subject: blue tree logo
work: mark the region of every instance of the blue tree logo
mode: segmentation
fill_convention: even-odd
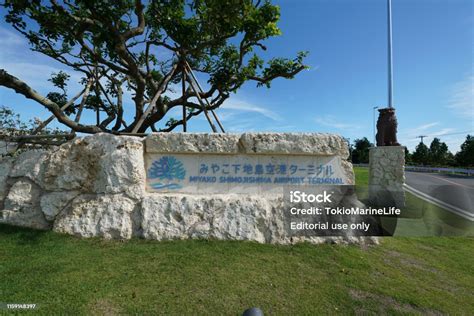
[[[186,172],[184,167],[181,161],[172,156],[162,156],[159,160],[155,160],[151,165],[148,171],[148,175],[149,179],[155,179],[159,180],[150,184],[154,189],[178,189],[182,187],[179,183],[171,182],[174,180],[184,180]],[[163,183],[163,179],[165,183]]]

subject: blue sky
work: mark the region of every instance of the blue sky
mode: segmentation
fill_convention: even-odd
[[[299,50],[310,51],[307,62],[311,69],[300,73],[294,80],[276,79],[271,89],[257,88],[255,83],[248,83],[217,111],[228,131],[330,132],[339,134],[352,140],[366,136],[372,140],[373,136],[372,107],[385,107],[387,103],[386,0],[283,0],[273,1],[281,6],[281,20],[279,24],[283,34],[266,42],[268,49],[262,56],[268,57],[277,56],[294,57]],[[399,123],[399,141],[411,150],[419,143],[418,135],[427,135],[425,142],[430,142],[435,135],[447,143],[451,151],[456,152],[468,131],[474,134],[474,0],[392,0],[393,22],[394,84],[394,101]],[[0,25],[0,66],[28,83],[42,94],[50,90],[47,80],[49,73],[63,69],[61,65],[30,51],[27,42],[3,21]],[[26,119],[34,117],[45,119],[49,114],[39,106],[0,86],[0,104],[12,107]],[[189,122],[190,131],[211,131],[203,116]],[[77,93],[73,83],[70,89],[71,95]],[[169,114],[178,119],[178,110]],[[72,76],[71,82],[78,81],[78,77]]]

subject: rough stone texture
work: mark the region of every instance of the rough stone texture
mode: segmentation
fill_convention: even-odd
[[[256,196],[244,198],[236,195],[217,195],[211,199],[200,196],[185,195],[165,196],[158,194],[151,194],[144,198],[142,205],[142,220],[141,225],[143,232],[143,238],[152,239],[213,238],[235,240],[251,240],[263,243],[272,241],[272,235],[278,235],[278,229],[283,230],[282,214],[271,214],[272,204],[282,204],[281,199],[271,202]],[[274,232],[268,231],[271,218],[274,222]]]
[[[146,179],[144,158],[145,144],[148,151],[181,153],[264,154],[335,155],[342,156],[342,166],[352,181],[354,177],[351,164],[344,160],[348,155],[347,145],[341,137],[327,134],[280,134],[276,133],[254,134],[196,134],[168,133],[152,135],[145,140],[135,137],[119,137],[108,134],[101,134],[75,139],[50,151],[27,151],[15,158],[1,158],[0,163],[0,223],[4,223],[41,229],[53,229],[58,232],[87,237],[100,236],[106,238],[128,239],[133,236],[150,239],[214,238],[218,239],[249,240],[264,243],[277,243],[284,244],[304,241],[313,242],[376,243],[377,239],[351,236],[343,237],[290,237],[284,226],[282,196],[260,195],[256,193],[246,195],[228,194],[217,195],[169,194],[150,194],[145,192]],[[358,205],[356,198],[348,204]]]
[[[348,143],[340,136],[332,134],[312,133],[243,133],[240,139],[244,153],[277,154],[310,155],[315,154],[325,156],[337,155],[346,160],[349,155]]]
[[[144,194],[145,168],[143,150],[143,142],[140,138],[132,137],[118,137],[108,134],[104,134],[98,145],[103,151],[99,165],[97,177],[95,180],[93,190],[96,193],[123,193],[132,198],[138,199]],[[91,144],[94,144],[94,138],[92,138]]]
[[[402,209],[405,205],[405,193],[403,188],[405,181],[404,167],[405,165],[405,147],[401,146],[383,146],[370,148],[369,155],[369,199],[374,206],[394,206]]]
[[[8,177],[14,161],[14,158],[10,157],[0,157],[0,208],[2,208],[3,202],[8,192],[7,181]]]
[[[152,134],[145,139],[146,151],[150,153],[210,153],[217,153],[230,154],[239,152],[239,142],[240,134],[199,133],[158,133],[156,134]]]
[[[74,199],[68,207],[58,215],[54,223],[54,231],[86,237],[100,236],[109,239],[130,239],[132,236],[132,213],[135,207],[135,202],[125,196],[117,194],[109,195],[81,195]]]
[[[205,153],[214,154],[218,153],[227,154],[237,153],[250,154],[266,154],[321,155],[326,156],[337,155],[345,159],[349,156],[349,151],[347,143],[342,137],[334,134],[310,133],[255,133],[233,134],[201,133],[159,133],[148,136],[145,141],[146,145],[146,151],[149,153]]]
[[[16,149],[17,143],[11,142],[6,142],[2,140],[0,140],[0,155],[4,155],[7,154]]]
[[[49,229],[50,225],[46,220],[41,211],[39,204],[40,191],[39,187],[30,180],[26,178],[22,178],[12,184],[4,202],[4,209],[0,213],[0,223],[6,223],[14,225],[34,228],[39,229]]]
[[[348,180],[348,182],[347,184],[351,185],[355,185],[355,175],[353,169],[352,163],[346,160],[341,160],[341,163],[342,167],[344,170]]]
[[[50,155],[45,163],[44,182],[44,188],[51,191],[76,190],[86,193],[124,193],[133,198],[139,198],[144,192],[143,184],[145,180],[145,175],[143,157],[143,144],[141,139],[134,137],[118,137],[108,134],[99,134],[81,139],[76,139],[62,146]]]
[[[33,150],[22,152],[16,159],[14,166],[10,172],[9,177],[15,178],[22,177],[26,177],[38,184],[41,185],[44,175],[44,162],[47,158],[48,152],[45,151]]]
[[[284,211],[286,211],[282,197],[264,198],[256,195],[245,197],[230,194],[224,195],[216,195],[211,199],[205,197],[179,194],[173,195],[149,194],[143,200],[141,225],[143,238],[149,239],[164,240],[170,239],[211,238],[229,240],[248,240],[262,243],[289,244],[305,241],[315,243],[331,242],[338,243],[378,243],[378,238],[349,236],[343,237],[293,236],[287,229]],[[364,206],[358,201],[353,205]]]
[[[49,155],[48,159],[44,161],[44,177],[42,185],[47,191],[68,191],[77,190],[83,192],[92,192],[94,183],[98,175],[101,157],[104,153],[101,148],[95,148],[89,144],[88,138],[83,139],[76,139],[61,146]]]
[[[45,216],[48,221],[54,221],[57,215],[65,208],[67,204],[80,194],[78,191],[68,191],[64,192],[58,192],[44,193],[41,198],[40,203],[41,209]]]
[[[20,179],[12,185],[6,198],[4,208],[16,211],[20,210],[24,208],[34,208],[39,196],[39,190],[34,186],[32,182],[25,179]]]

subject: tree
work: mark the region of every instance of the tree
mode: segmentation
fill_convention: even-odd
[[[352,162],[355,163],[368,163],[369,161],[369,148],[373,146],[373,144],[365,137],[363,138],[354,140],[354,148],[352,151]]]
[[[408,164],[412,162],[412,156],[409,151],[407,147],[405,147],[405,163]]]
[[[5,135],[13,136],[17,136],[26,135],[36,129],[41,122],[38,118],[34,118],[34,119],[27,122],[21,120],[20,115],[14,112],[11,108],[4,106],[0,106],[0,134]],[[61,131],[57,128],[53,129],[49,128],[45,128],[44,131],[45,134],[57,134]]]
[[[449,152],[448,147],[445,143],[440,141],[440,139],[435,137],[431,143],[430,146],[429,151],[429,155],[428,160],[430,165],[446,165],[448,161],[449,157]]]
[[[300,52],[294,59],[272,58],[266,62],[255,53],[259,50],[266,50],[263,40],[282,34],[277,25],[280,17],[279,8],[268,1],[252,0],[154,0],[144,3],[139,0],[115,0],[39,1],[5,0],[1,4],[6,10],[6,21],[27,38],[34,51],[44,54],[83,76],[82,83],[84,87],[74,98],[68,98],[67,85],[68,73],[56,74],[51,82],[60,92],[51,93],[44,97],[18,78],[11,75],[5,70],[0,69],[0,85],[12,89],[50,110],[58,120],[75,131],[87,133],[105,132],[109,133],[158,131],[158,124],[172,108],[182,106],[187,120],[200,114],[220,107],[232,92],[236,92],[245,82],[252,81],[258,85],[268,87],[275,78],[292,78],[306,67],[303,62],[306,52]],[[134,118],[131,122],[124,122],[124,90],[129,90],[133,96]],[[84,109],[96,111],[97,123],[89,125],[80,124],[79,119]],[[206,91],[200,90],[190,73],[191,69],[207,79],[210,88]],[[173,119],[162,125],[161,131],[171,131],[185,121]],[[175,98],[164,95],[170,91],[174,92]],[[204,103],[203,98],[210,99],[209,103]],[[100,117],[101,113],[106,113],[105,119]],[[75,103],[82,95],[82,102]],[[178,85],[180,92],[176,93]]]
[[[414,153],[412,155],[412,161],[417,164],[426,165],[428,164],[429,158],[429,150],[427,146],[424,143],[420,142],[417,146]]]
[[[10,137],[19,137],[33,133],[41,123],[39,119],[36,118],[27,122],[21,120],[20,115],[14,112],[11,108],[4,106],[0,106],[0,135],[6,135]],[[7,139],[0,141],[0,155],[12,153],[19,149],[18,142],[11,142]],[[27,146],[22,146],[22,149],[39,148],[48,148],[48,144],[41,140],[31,141]],[[62,132],[58,129],[44,128],[42,133],[50,135],[57,135]],[[49,142],[49,144],[55,144],[54,140],[53,142]]]
[[[456,164],[455,155],[454,155],[450,152],[448,151],[446,162],[446,165],[451,166],[456,166]]]
[[[455,158],[457,164],[464,167],[473,167],[474,165],[474,136],[468,135],[467,135],[466,139],[462,145],[460,151],[456,153]]]
[[[19,135],[25,131],[29,130],[28,124],[20,120],[20,116],[11,109],[5,106],[0,106],[0,134]]]

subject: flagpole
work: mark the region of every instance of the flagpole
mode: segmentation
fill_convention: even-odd
[[[376,137],[377,147],[382,146],[400,146],[397,140],[397,127],[398,125],[395,113],[395,109],[393,106],[393,75],[392,70],[393,66],[392,55],[392,23],[391,0],[387,0],[387,27],[388,31],[387,38],[387,48],[388,85],[388,103],[387,107],[379,110],[379,118],[377,124],[377,132]]]
[[[387,12],[388,18],[387,16],[388,30],[388,107],[393,109],[392,102],[393,79],[392,69],[393,65],[392,58],[392,23],[391,0],[387,0]]]

